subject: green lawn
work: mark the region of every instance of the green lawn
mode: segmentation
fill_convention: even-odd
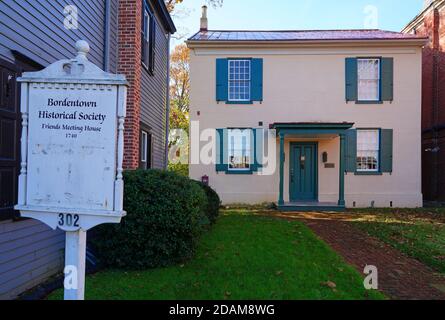
[[[87,278],[86,289],[86,299],[205,299],[374,299],[385,299],[380,292],[364,290],[362,277],[355,269],[348,265],[333,251],[300,222],[289,222],[281,219],[253,216],[247,211],[238,210],[225,212],[211,231],[202,238],[196,257],[185,265],[139,272],[104,271]],[[53,299],[60,299],[63,291],[59,290],[48,298]]]
[[[356,210],[357,216],[354,223],[357,227],[367,232],[371,235],[383,241],[404,253],[426,264],[440,272],[445,274],[445,209],[409,209],[401,210],[393,209],[381,210],[375,209],[373,210]]]

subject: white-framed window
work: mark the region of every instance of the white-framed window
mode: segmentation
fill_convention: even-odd
[[[140,161],[145,164],[147,163],[148,156],[147,158],[148,152],[148,133],[144,131],[142,131],[141,134],[141,141],[140,146],[141,144],[140,157]]]
[[[144,9],[144,14],[142,24],[142,35],[141,39],[142,43],[141,45],[142,53],[142,61],[145,67],[148,68],[150,63],[149,61],[150,49],[150,38],[151,20],[151,16],[147,9]]]
[[[357,172],[378,172],[380,169],[380,130],[357,130]]]
[[[252,129],[228,129],[228,169],[231,170],[250,170],[251,156],[251,139]]]
[[[229,83],[228,87],[229,93],[229,101],[251,101],[251,60],[247,59],[228,60],[229,76]]]
[[[358,73],[358,101],[380,101],[380,83],[381,79],[380,74],[381,62],[379,58],[368,58],[364,59],[357,59]]]

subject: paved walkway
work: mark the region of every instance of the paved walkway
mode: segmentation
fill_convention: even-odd
[[[348,215],[338,214],[308,213],[284,213],[275,215],[287,219],[300,219],[345,259],[349,264],[354,265],[362,274],[366,265],[375,265],[378,269],[378,281],[380,290],[393,299],[414,300],[445,300],[445,277],[441,276],[433,270],[415,259],[405,256],[399,251],[358,229],[348,222]]]

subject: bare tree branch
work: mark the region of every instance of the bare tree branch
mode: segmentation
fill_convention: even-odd
[[[169,12],[172,13],[175,11],[176,5],[181,3],[185,0],[164,0],[166,5]],[[215,8],[217,7],[221,7],[223,4],[224,0],[206,0],[205,3]]]

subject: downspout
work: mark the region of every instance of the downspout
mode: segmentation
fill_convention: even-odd
[[[109,72],[110,72],[110,44],[111,22],[111,1],[113,0],[105,0],[105,18],[104,39],[104,71]]]
[[[171,35],[172,34],[168,33],[168,38],[167,51],[168,55],[167,64],[167,75],[166,79],[167,84],[166,101],[166,128],[165,149],[165,169],[168,169],[168,165],[169,143],[169,135],[170,127],[169,123],[170,109],[170,94],[169,90],[170,86],[170,47]]]

